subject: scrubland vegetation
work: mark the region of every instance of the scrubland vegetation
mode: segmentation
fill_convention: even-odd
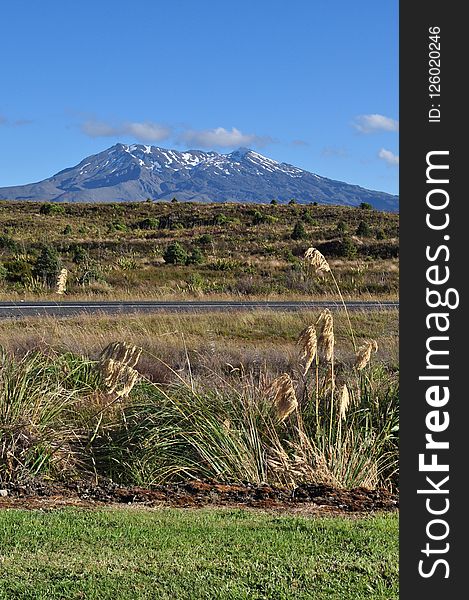
[[[277,205],[202,204],[175,202],[148,202],[117,204],[45,204],[22,202],[0,202],[0,294],[3,299],[50,297],[55,295],[61,269],[67,269],[65,292],[69,297],[156,298],[211,296],[290,297],[322,297],[336,294],[326,278],[306,278],[301,258],[308,246],[314,246],[328,257],[344,295],[357,298],[396,297],[398,288],[398,215],[372,210],[367,204],[360,208],[295,204]]]

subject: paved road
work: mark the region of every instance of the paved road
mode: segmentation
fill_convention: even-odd
[[[244,310],[258,310],[293,311],[329,308],[333,310],[341,308],[341,304],[337,302],[320,301],[312,302],[278,301],[179,301],[112,301],[76,302],[62,301],[60,302],[0,302],[0,319],[42,315],[57,316],[71,316],[84,313],[89,314],[123,314],[169,312],[207,312],[216,311],[224,312]],[[359,302],[346,302],[348,310],[386,310],[399,308],[399,302],[386,302],[363,301]]]

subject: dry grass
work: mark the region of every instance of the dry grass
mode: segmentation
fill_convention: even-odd
[[[317,321],[318,311],[308,311],[285,313],[257,311],[259,312],[107,316],[84,315],[64,318],[40,317],[0,321],[0,345],[19,356],[32,349],[67,351],[90,356],[97,359],[102,349],[115,340],[126,340],[129,345],[146,348],[139,361],[139,370],[153,380],[163,382],[172,380],[173,376],[163,365],[155,363],[153,356],[161,356],[181,374],[187,373],[187,358],[184,350],[183,337],[190,357],[193,375],[197,377],[209,378],[211,373],[241,375],[249,372],[258,373],[263,369],[271,372],[274,378],[284,372],[290,372],[298,363],[297,334]],[[350,314],[357,340],[380,339],[377,361],[394,366],[398,365],[398,311],[368,312],[357,311]],[[350,364],[355,363],[355,353],[348,334],[348,322],[342,311],[336,311],[334,315],[335,336],[338,341],[336,356],[338,361]]]
[[[332,314],[330,310],[327,309],[321,313],[318,318],[317,323],[320,332],[318,338],[318,351],[320,352],[327,362],[332,362],[334,355],[335,338],[334,331],[334,323]]]
[[[378,344],[376,340],[367,340],[358,348],[356,355],[356,360],[355,365],[358,370],[363,370],[369,363],[371,359],[372,352],[373,350],[376,354],[378,350]]]
[[[115,342],[108,345],[102,352],[99,358],[98,367],[108,394],[114,395],[118,398],[123,398],[128,396],[139,378],[139,372],[134,368],[137,364],[142,353],[142,349],[124,342]]]
[[[318,274],[330,272],[331,270],[330,266],[328,262],[321,252],[315,248],[311,247],[306,250],[304,257],[307,264],[309,268],[313,270],[315,274]]]
[[[303,330],[299,337],[298,342],[297,342],[300,348],[300,358],[304,363],[303,376],[306,376],[316,356],[318,343],[317,338],[316,330],[314,326],[310,325]]]
[[[268,391],[268,395],[272,396],[272,403],[277,415],[279,422],[283,422],[290,414],[298,408],[298,402],[292,379],[289,374],[285,373],[273,381]]]

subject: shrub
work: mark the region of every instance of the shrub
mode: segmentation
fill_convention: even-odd
[[[102,274],[96,266],[94,266],[87,269],[79,276],[77,281],[79,285],[90,285],[93,283],[98,283],[105,284],[106,282]]]
[[[159,221],[157,218],[153,218],[149,217],[151,218],[146,218],[136,224],[137,229],[148,230],[158,229],[159,225]]]
[[[186,264],[188,265],[193,264],[201,264],[204,260],[204,256],[201,250],[202,249],[195,247],[192,251],[188,256],[186,260]]]
[[[163,255],[164,261],[169,264],[182,265],[186,264],[188,258],[188,254],[182,245],[178,242],[174,242],[168,245]]]
[[[49,203],[45,204],[42,204],[39,211],[41,215],[47,215],[64,214],[65,212],[65,208],[63,205],[55,203]]]
[[[10,237],[7,235],[0,235],[0,249],[4,249],[13,252],[17,251],[18,247],[18,245],[15,240],[14,240]]]
[[[264,214],[258,210],[254,210],[252,224],[256,225],[268,223],[272,224],[278,221],[278,218],[272,215]],[[231,219],[232,223],[238,222],[239,224],[239,219]]]
[[[347,236],[343,238],[342,243],[342,251],[341,253],[344,258],[352,259],[356,257],[357,253],[357,247],[356,245],[351,238]]]
[[[13,283],[19,283],[23,284],[31,278],[32,272],[32,267],[30,263],[24,259],[13,259],[15,260],[8,261],[3,265],[6,270],[6,275],[5,277],[6,281]]]
[[[70,224],[67,224],[62,233],[64,234],[62,235],[70,235],[72,232],[72,228]]]
[[[229,221],[228,217],[223,213],[221,213],[215,217],[214,221],[216,225],[222,225],[228,223]]]
[[[55,285],[57,277],[61,267],[61,260],[56,250],[52,247],[48,246],[44,246],[34,265],[33,271],[33,275],[43,281],[46,285],[51,286]]]
[[[305,229],[304,225],[301,221],[297,221],[294,227],[290,237],[294,240],[301,240],[306,238],[307,237],[307,233]]]
[[[213,237],[212,235],[207,233],[202,235],[198,238],[198,243],[203,246],[206,246],[213,243]]]
[[[361,202],[359,206],[360,209],[367,210],[372,210],[373,208],[373,206],[369,203],[365,202]]]
[[[346,223],[342,220],[339,220],[336,227],[336,232],[340,234],[343,234],[347,232],[348,231],[348,227]]]
[[[71,248],[72,254],[72,261],[76,264],[82,264],[88,261],[89,259],[89,255],[87,251],[83,246],[79,245],[75,245]]]
[[[371,229],[369,225],[364,221],[362,219],[359,224],[356,231],[356,235],[360,236],[361,237],[369,237],[371,234]]]
[[[115,221],[109,225],[108,228],[108,232],[121,231],[125,232],[126,230],[127,232],[127,227],[125,223],[121,221]]]

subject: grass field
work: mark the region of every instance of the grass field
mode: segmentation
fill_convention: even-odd
[[[262,363],[270,371],[277,373],[289,368],[297,353],[296,344],[299,332],[317,319],[320,311],[306,311],[285,313],[266,311],[251,312],[168,314],[108,316],[82,315],[68,318],[36,317],[0,321],[0,346],[18,355],[36,349],[51,352],[72,352],[96,358],[104,347],[111,342],[121,340],[145,348],[138,369],[155,381],[167,381],[170,373],[150,355],[162,357],[182,374],[187,374],[187,349],[193,374],[209,375],[209,371],[226,375],[229,366],[238,367],[242,364],[246,372]],[[371,337],[380,341],[377,360],[394,367],[398,364],[398,312],[394,310],[380,311],[355,311],[350,314],[351,323],[358,343]],[[335,311],[335,329],[338,357],[342,360],[351,360],[353,355],[345,312]]]
[[[290,599],[333,600],[393,600],[398,598],[398,519],[396,514],[355,519],[341,518],[318,519],[241,510],[142,510],[128,509],[88,511],[65,509],[48,512],[11,510],[0,513],[0,600],[167,600],[285,600]]]

